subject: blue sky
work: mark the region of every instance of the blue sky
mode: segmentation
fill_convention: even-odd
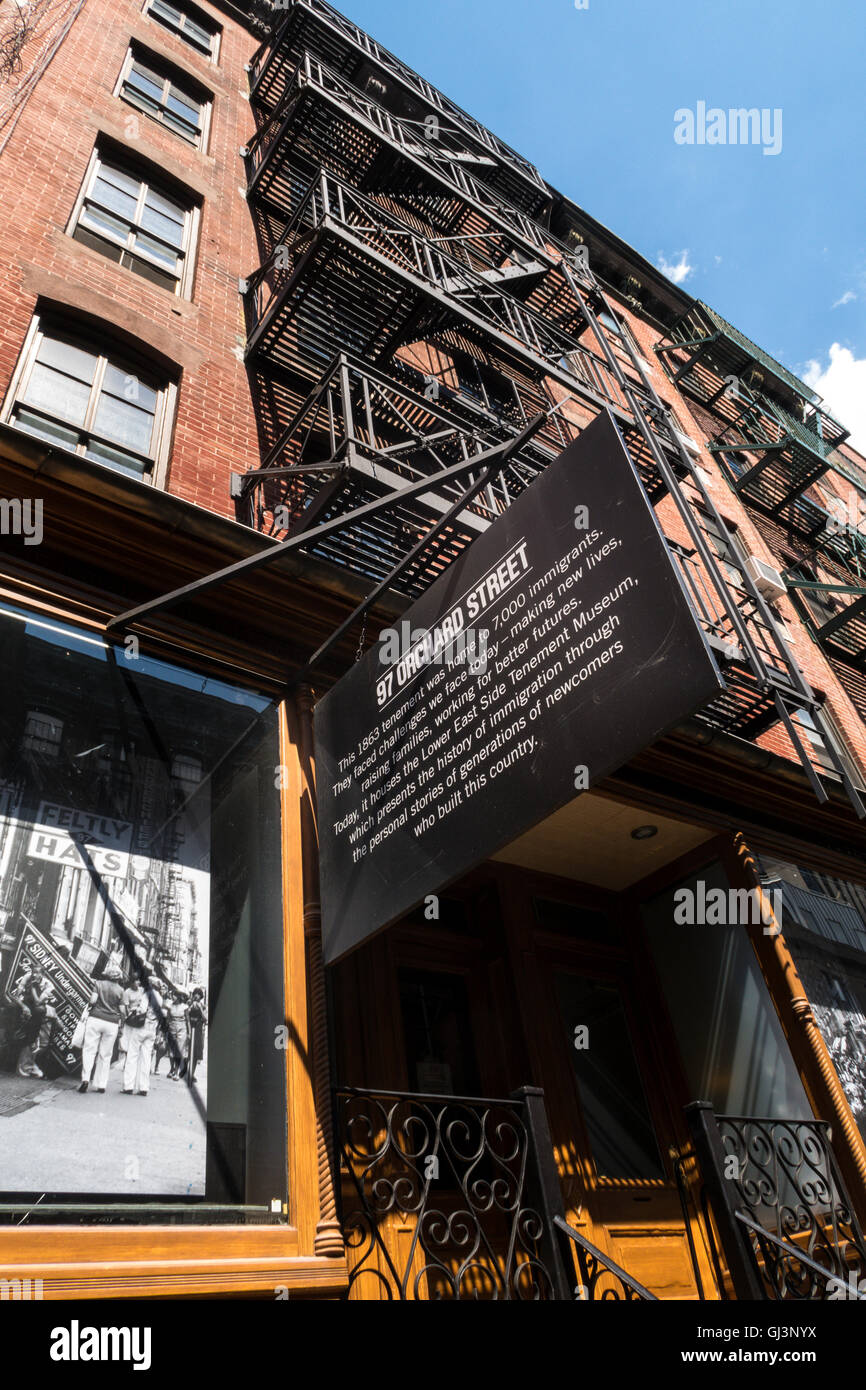
[[[589,0],[585,10],[568,0],[339,0],[339,8],[533,161],[549,181],[723,315],[819,390],[866,450],[866,7],[861,0],[647,0]],[[781,111],[781,151],[765,156],[761,145],[675,143],[675,112],[701,103],[726,111],[737,106]]]

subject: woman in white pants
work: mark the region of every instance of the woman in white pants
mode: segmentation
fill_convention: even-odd
[[[162,998],[155,988],[149,975],[142,970],[141,983],[124,991],[123,1004],[128,1044],[123,1076],[122,1094],[148,1095],[154,1046],[158,1026],[164,1026]]]
[[[96,1092],[105,1093],[113,1048],[122,1017],[123,990],[120,983],[122,976],[119,967],[111,961],[104,968],[102,977],[95,982],[90,1011],[86,1024],[82,1052],[82,1080],[78,1090],[83,1093],[87,1091],[91,1081]]]

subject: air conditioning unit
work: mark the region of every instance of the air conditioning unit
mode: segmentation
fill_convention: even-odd
[[[766,562],[751,554],[746,561],[746,572],[764,598],[773,603],[786,596],[787,592],[787,587],[779,571]]]

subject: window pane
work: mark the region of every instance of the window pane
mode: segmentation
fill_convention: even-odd
[[[40,1221],[62,1224],[115,1221],[156,1223],[179,1222],[214,1223],[210,1204],[241,1205],[224,1220],[279,1224],[286,1195],[286,1056],[274,1044],[274,1020],[285,1019],[279,799],[272,773],[279,756],[276,709],[257,694],[151,658],[144,652],[121,682],[110,678],[106,648],[90,636],[8,607],[0,610],[0,669],[17,673],[0,687],[0,915],[3,1048],[0,1054],[0,1124],[3,1134],[0,1224]],[[126,1061],[110,1047],[100,1060],[71,1046],[71,1037],[99,981],[107,1024],[115,1022],[118,994],[136,987],[145,972],[160,1001],[145,1024],[147,1047],[137,1037],[130,1069],[131,1029],[109,1028],[111,1042],[127,1048]],[[21,1010],[9,1013],[9,997],[24,991],[36,962],[53,1011],[39,1037],[17,1038]],[[102,745],[110,741],[134,752],[135,776]],[[124,1071],[141,1082],[147,1097],[124,1097]],[[91,1073],[91,1095],[77,1095],[85,1063]],[[26,1086],[15,1073],[19,1064],[30,1072]]]
[[[158,392],[146,383],[135,373],[125,371],[109,363],[106,367],[103,385],[104,393],[129,401],[152,414],[156,408]]]
[[[182,247],[185,219],[184,210],[158,195],[151,190],[147,197],[141,220],[142,227],[177,247]]]
[[[127,80],[129,84],[158,102],[162,100],[164,85],[163,79],[157,74],[138,63],[134,63]]]
[[[96,355],[76,347],[61,339],[45,337],[38,351],[37,360],[41,363],[58,369],[71,377],[83,382],[92,383],[95,375],[97,359]]]
[[[34,435],[66,448],[74,450],[79,442],[79,435],[74,431],[37,416],[17,406],[14,415],[14,423],[20,428]]]
[[[183,17],[181,11],[166,3],[165,0],[153,0],[151,7],[151,11],[155,16],[171,20],[175,25],[180,26]]]
[[[120,450],[94,442],[85,451],[85,456],[99,463],[140,479],[145,471],[143,461]]]
[[[82,224],[89,226],[103,235],[124,245],[128,242],[128,225],[124,222],[110,214],[93,207],[87,207],[83,210],[80,220]]]
[[[212,43],[212,36],[204,28],[187,18],[184,28],[184,37],[188,38],[191,42],[199,46],[206,52],[210,52]]]
[[[109,181],[100,177],[95,180],[93,191],[90,197],[93,201],[129,222],[133,221],[135,217],[138,194],[133,195],[118,188]]]
[[[181,94],[176,87],[170,86],[166,104],[169,111],[177,115],[197,128],[200,122],[201,105],[192,98]]]
[[[90,396],[90,388],[86,383],[79,382],[37,362],[34,366],[29,383],[22,399],[56,417],[74,424],[83,425]]]
[[[153,415],[133,404],[103,393],[100,399],[95,416],[94,427],[95,432],[123,444],[142,453],[149,453],[153,430]]]
[[[575,1072],[582,1109],[599,1177],[653,1179],[665,1176],[633,1048],[627,1019],[618,988],[594,979],[563,973],[556,976],[556,989],[569,1052]],[[584,1026],[588,1031],[587,1046],[575,1047],[576,1029]]]
[[[123,91],[125,95],[131,103],[140,109],[153,115],[161,120],[161,108],[158,102],[143,94],[128,87],[124,87]]]
[[[176,272],[179,268],[179,258],[173,251],[143,234],[139,234],[134,241],[134,249],[140,255],[147,257],[162,266]]]

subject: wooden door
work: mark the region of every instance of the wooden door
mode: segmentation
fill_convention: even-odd
[[[504,896],[520,953],[515,966],[524,990],[523,1016],[530,1042],[534,1080],[544,1091],[568,1221],[659,1298],[696,1299],[698,1291],[671,1151],[681,1147],[686,1137],[681,1119],[679,1062],[665,1029],[664,1008],[625,899],[568,883],[509,878]],[[706,1297],[716,1296],[710,1267],[700,1228],[689,1220]]]

